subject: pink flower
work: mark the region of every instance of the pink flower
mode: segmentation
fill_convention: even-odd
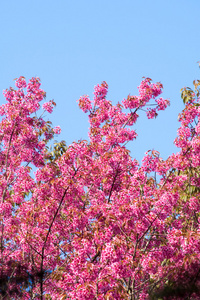
[[[88,95],[84,95],[83,97],[82,95],[78,101],[79,102],[79,106],[82,110],[82,111],[86,113],[87,112],[92,109],[91,101],[90,100]]]
[[[60,134],[61,133],[61,129],[60,126],[57,126],[53,128],[54,133],[56,134]]]
[[[154,101],[158,102],[156,103],[158,104],[157,109],[160,110],[165,110],[170,103],[169,100],[165,99],[163,99],[162,97]]]
[[[148,108],[146,114],[148,119],[152,119],[156,117],[157,116],[156,109],[152,109]]]
[[[47,102],[42,105],[43,109],[50,113],[54,112],[53,111],[53,106],[51,102]]]
[[[98,83],[98,85],[94,87],[94,103],[97,105],[99,105],[100,101],[106,98],[106,97],[108,90],[108,85],[104,80],[100,86]]]
[[[25,78],[22,76],[20,76],[16,81],[15,83],[16,87],[21,88],[25,88],[27,86],[26,83]]]

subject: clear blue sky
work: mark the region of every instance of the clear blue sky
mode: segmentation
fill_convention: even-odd
[[[153,148],[159,151],[164,158],[178,150],[173,144],[178,127],[177,116],[183,107],[180,95],[180,89],[184,86],[192,86],[193,79],[200,79],[200,70],[196,62],[200,59],[200,0],[170,0],[166,1],[134,0],[44,0],[24,1],[9,0],[0,2],[0,34],[1,38],[0,57],[0,92],[13,84],[13,79],[22,75],[28,79],[34,76],[40,76],[42,83],[42,87],[47,93],[47,100],[53,99],[58,103],[53,115],[46,115],[56,125],[61,125],[62,133],[58,139],[65,139],[68,145],[75,140],[87,138],[88,121],[86,115],[79,110],[76,100],[83,94],[88,94],[92,97],[94,85],[103,81],[107,81],[109,88],[108,99],[115,103],[122,100],[129,94],[137,94],[137,88],[143,76],[149,77],[156,81],[162,82],[164,86],[164,97],[170,99],[171,105],[165,112],[161,112],[156,120],[147,120],[144,113],[134,128],[137,128],[138,139],[129,145],[133,157],[141,161],[145,151]],[[0,102],[5,101],[1,95]]]

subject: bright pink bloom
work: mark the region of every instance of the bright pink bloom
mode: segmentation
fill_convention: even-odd
[[[22,76],[20,76],[15,82],[16,87],[21,88],[26,88],[27,85],[24,77]]]
[[[53,128],[54,133],[56,134],[60,134],[61,133],[61,129],[60,126],[57,126]]]
[[[91,102],[89,98],[89,96],[85,95],[83,96],[81,96],[78,101],[79,102],[79,106],[83,111],[84,112],[86,113],[87,112],[90,110],[91,110],[92,107]]]
[[[53,111],[53,106],[51,102],[47,102],[42,105],[43,109],[50,113],[54,112]]]

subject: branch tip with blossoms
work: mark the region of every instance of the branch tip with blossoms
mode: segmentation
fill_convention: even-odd
[[[60,126],[57,126],[53,128],[54,133],[56,134],[60,134],[61,133],[61,129]]]

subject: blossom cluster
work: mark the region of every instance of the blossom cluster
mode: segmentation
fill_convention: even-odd
[[[43,109],[50,113],[54,112],[53,111],[53,106],[51,102],[47,102],[42,105]]]

